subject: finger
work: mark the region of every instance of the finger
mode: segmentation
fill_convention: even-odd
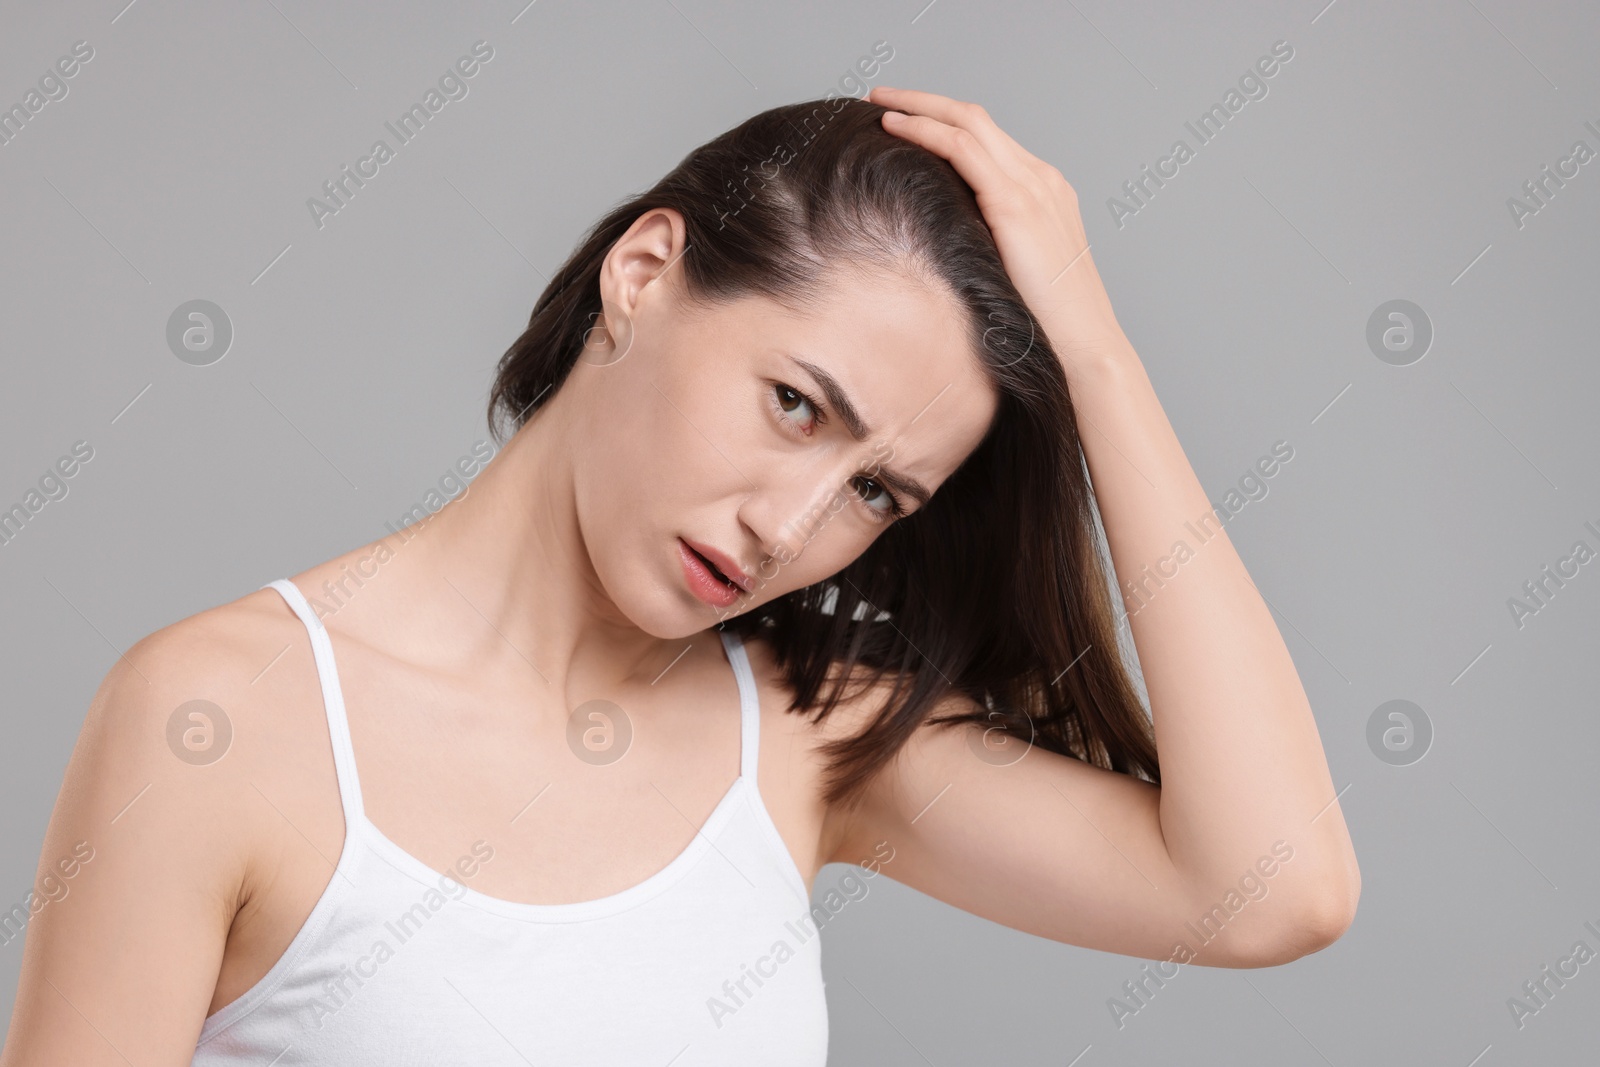
[[[874,103],[931,117],[951,126],[965,129],[978,139],[994,158],[1020,179],[1024,173],[1031,174],[1045,163],[1029,153],[997,124],[981,105],[957,100],[943,95],[916,90],[875,86],[869,94]]]
[[[1002,168],[976,136],[964,129],[924,115],[906,115],[895,121],[889,118],[899,112],[889,111],[884,116],[884,128],[921,146],[949,161],[976,194],[981,208],[1005,210],[1016,205],[1020,194],[1024,192],[1015,177]]]

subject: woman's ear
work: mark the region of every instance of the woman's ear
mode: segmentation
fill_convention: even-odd
[[[635,332],[630,321],[617,309],[615,304],[602,298],[602,310],[590,313],[590,321],[584,332],[579,363],[595,366],[609,366],[620,362],[626,355]]]
[[[676,210],[664,207],[653,209],[641,215],[613,245],[603,261],[600,274],[602,297],[615,301],[629,319],[637,317],[637,305],[643,298],[646,287],[659,282],[662,288],[671,289],[676,287],[665,282],[678,280],[668,276],[679,268],[678,262],[688,250],[684,220]]]
[[[602,312],[594,316],[585,333],[584,361],[608,366],[623,359],[632,347],[642,306],[655,301],[675,302],[679,295],[681,278],[679,261],[687,250],[685,221],[677,210],[663,207],[644,212],[605,254],[598,277]]]

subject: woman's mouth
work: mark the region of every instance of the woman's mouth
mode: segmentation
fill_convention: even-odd
[[[679,538],[679,551],[690,590],[702,601],[716,607],[727,607],[737,602],[742,590],[707,559]]]

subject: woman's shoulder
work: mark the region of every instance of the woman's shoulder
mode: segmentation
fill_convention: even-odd
[[[88,871],[74,875],[69,904],[41,910],[28,927],[28,951],[73,989],[104,981],[131,990],[154,981],[175,1011],[191,1012],[195,1027],[212,997],[219,965],[245,905],[261,910],[264,893],[306,840],[325,842],[341,825],[329,758],[302,761],[291,723],[315,697],[316,678],[302,627],[299,643],[262,590],[163,626],[115,657],[91,700],[68,761],[42,847],[41,870],[71,860]],[[108,1024],[129,1034],[148,1023],[137,996],[103,1006]],[[320,791],[296,787],[321,771],[331,783]],[[38,962],[24,980],[43,990]],[[182,1037],[164,1024],[163,1039],[181,1044]],[[66,1012],[61,1025],[78,1025]]]
[[[133,785],[126,804],[144,783],[181,799],[192,809],[214,812],[218,818],[253,811],[260,798],[251,783],[278,759],[295,758],[317,741],[317,731],[305,730],[313,715],[320,715],[320,689],[304,627],[275,590],[262,588],[163,626],[140,639],[112,663],[91,700],[74,755],[93,779]]]
[[[781,737],[771,746],[780,750],[772,762],[780,772],[781,798],[770,804],[781,829],[792,824],[806,829],[793,833],[794,840],[814,843],[816,869],[830,862],[857,862],[860,856],[872,854],[876,842],[864,838],[861,806],[870,806],[881,788],[893,792],[895,759],[884,765],[854,802],[828,803],[823,796],[831,759],[829,752],[832,743],[849,744],[889,710],[897,675],[857,664],[845,682],[841,699],[829,713],[818,720],[813,713],[783,713],[794,697],[777,663],[776,650],[757,632],[744,639],[762,703],[764,732],[769,722]],[[934,712],[959,711],[962,698],[954,694],[936,703]],[[796,855],[807,854],[797,847]]]
[[[192,705],[186,714],[204,714],[203,704],[215,704],[218,713],[227,714],[230,708],[246,715],[274,691],[273,684],[261,685],[274,665],[290,650],[296,637],[305,642],[305,629],[275,590],[261,588],[222,604],[207,608],[153,631],[135,643],[110,666],[97,697],[113,698],[124,719],[149,716],[163,722],[181,708]],[[225,753],[189,753],[192,766],[219,761]],[[190,737],[188,744],[199,745],[200,737]]]
[[[893,671],[880,672],[868,665],[857,663],[845,682],[843,694],[833,710],[818,723],[815,732],[820,741],[855,736],[888,711],[898,678]],[[743,638],[764,705],[774,703],[779,707],[787,707],[794,695],[777,664],[777,655],[764,634],[757,631]],[[978,706],[971,698],[953,689],[942,696],[928,713],[929,717],[969,711]],[[839,664],[834,674],[843,673],[843,665]],[[824,693],[832,682],[824,684]]]
[[[797,711],[783,715],[779,722],[794,721],[793,731],[804,736],[813,748],[829,742],[857,735],[881,711],[888,692],[889,682],[869,683],[864,668],[858,668],[839,703],[824,717],[816,719],[814,713]],[[795,694],[778,663],[777,654],[766,634],[758,630],[743,637],[742,641],[756,681],[762,707],[778,713],[789,708]],[[764,716],[764,724],[772,718]]]

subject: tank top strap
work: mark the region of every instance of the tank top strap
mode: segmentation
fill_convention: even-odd
[[[757,785],[760,717],[758,690],[742,638],[732,630],[724,629],[719,632],[729,660],[733,668],[738,686],[741,704],[741,753],[740,776],[746,779],[753,788]]]
[[[285,578],[275,580],[259,588],[274,588],[281,594],[307,629],[319,678],[334,758],[336,776],[347,827],[353,827],[365,818],[347,717],[330,638],[324,625],[305,596],[293,582]]]

